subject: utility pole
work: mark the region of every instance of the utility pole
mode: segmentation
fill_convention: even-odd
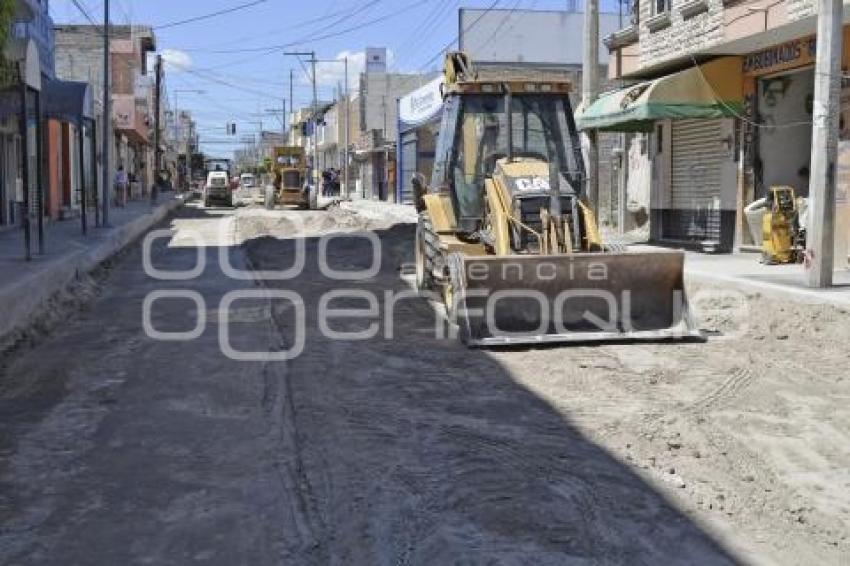
[[[81,216],[82,234],[87,236],[88,224],[87,214],[88,202],[88,193],[86,188],[87,180],[85,173],[85,162],[84,158],[85,152],[85,142],[84,121],[81,120],[77,128],[77,142],[79,146],[79,157],[80,161],[79,172],[79,179],[82,205],[81,208]]]
[[[293,88],[293,81],[294,71],[290,68],[289,85],[289,111],[294,113],[295,109],[294,105]]]
[[[110,148],[111,140],[110,131],[112,122],[111,118],[110,60],[110,37],[109,18],[110,0],[104,0],[104,62],[103,85],[102,154],[102,182],[103,186],[102,197],[102,227],[109,227],[109,202],[112,189],[110,182]]]
[[[29,191],[30,181],[29,156],[30,151],[29,144],[28,125],[27,82],[26,77],[25,62],[17,63],[20,86],[20,96],[21,110],[20,127],[22,174],[22,199],[20,206],[21,225],[24,233],[25,257],[26,261],[31,261],[32,257],[31,242],[30,209],[30,195]]]
[[[317,87],[316,63],[317,63],[316,53],[314,50],[309,52],[285,52],[284,55],[298,57],[309,56],[311,65],[312,75],[311,79],[312,83],[312,96],[313,96],[311,117],[312,129],[312,135],[313,159],[311,176],[313,177],[313,181],[317,184],[316,167],[318,160],[317,129],[318,100]],[[290,98],[292,98],[292,71],[290,71]]]
[[[586,0],[584,19],[584,47],[583,52],[582,101],[584,108],[588,108],[598,97],[599,48],[599,0]],[[598,134],[597,130],[586,130],[584,133],[586,141],[587,153],[587,197],[591,210],[599,217],[599,167]]]
[[[350,199],[350,183],[349,174],[350,142],[350,99],[349,86],[348,63],[348,58],[344,57],[345,73],[345,89],[344,93],[345,99],[345,137],[344,164],[344,171],[346,192],[346,196]]]
[[[344,140],[345,147],[344,154],[343,173],[347,196],[350,197],[349,176],[350,138],[350,104],[349,81],[349,61],[347,56],[342,59],[317,60],[313,61],[327,64],[338,63],[344,63],[345,87],[344,91],[340,88],[340,92],[344,92],[345,101],[345,117]],[[315,99],[315,89],[314,91],[314,101]]]
[[[316,63],[316,58],[315,51],[311,51],[312,84],[313,98],[312,116],[313,128],[313,144],[314,166],[318,161],[318,153],[317,120],[318,107],[317,86]],[[314,186],[318,186],[319,182],[318,172],[317,170],[313,172],[314,182]]]
[[[155,129],[154,138],[155,142],[154,159],[154,183],[151,189],[151,200],[153,204],[157,201],[160,182],[160,177],[162,166],[161,137],[161,104],[162,82],[162,57],[159,53],[156,60],[155,107],[155,115],[154,119],[155,125]]]
[[[827,288],[833,285],[834,257],[836,178],[836,168],[838,152],[840,90],[842,79],[842,38],[843,0],[819,0],[811,163],[810,190],[809,197],[810,207],[805,268],[808,286],[816,288]]]

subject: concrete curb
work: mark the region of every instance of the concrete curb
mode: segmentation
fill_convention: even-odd
[[[703,283],[731,287],[743,292],[756,293],[771,297],[790,300],[798,303],[811,305],[818,304],[827,304],[844,309],[850,309],[850,292],[838,290],[818,290],[794,287],[786,285],[764,281],[753,281],[739,277],[698,270],[693,270],[686,267],[685,272],[686,280],[696,283]]]
[[[38,313],[41,308],[83,275],[90,273],[103,263],[137,240],[150,229],[184,204],[184,199],[176,198],[159,206],[151,212],[143,215],[128,223],[113,229],[106,235],[105,240],[93,246],[69,253],[63,257],[52,261],[42,269],[0,290],[0,312],[5,313],[0,319],[0,344],[16,331],[23,330]]]

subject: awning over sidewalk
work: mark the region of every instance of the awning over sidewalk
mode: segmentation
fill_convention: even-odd
[[[94,119],[93,104],[89,83],[57,80],[45,81],[43,90],[45,105],[44,111],[47,118],[68,122],[80,127],[84,120]]]
[[[662,119],[681,119],[734,117],[741,114],[743,105],[743,85],[742,62],[741,57],[724,57],[689,69],[602,95],[599,99],[587,108],[579,109],[576,118],[579,129],[592,129],[627,132],[636,131],[651,131],[654,121]]]
[[[20,81],[17,75],[17,66],[20,65],[23,80],[28,88],[39,92],[42,88],[40,60],[37,47],[34,41],[30,39],[26,40],[13,38],[8,40],[3,52],[7,62],[6,74],[0,84],[0,119],[21,114],[21,108]]]

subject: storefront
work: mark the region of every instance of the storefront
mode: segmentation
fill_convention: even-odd
[[[20,225],[24,220],[37,219],[40,227],[42,220],[40,213],[43,205],[43,194],[41,190],[41,144],[37,143],[41,135],[41,100],[42,76],[38,49],[32,40],[10,39],[5,48],[6,66],[0,90],[0,226]],[[27,258],[30,251],[27,243]]]
[[[723,57],[710,62],[604,95],[590,107],[577,112],[577,123],[581,129],[638,133],[646,136],[647,156],[650,180],[650,219],[651,241],[686,246],[705,251],[731,251],[734,240],[737,179],[736,138],[736,118],[743,111],[742,64],[740,57]],[[645,169],[643,162],[630,161],[630,166],[637,165]],[[633,171],[635,178],[643,171]]]
[[[669,181],[659,189],[659,198],[664,200],[663,205],[654,207],[655,229],[652,234],[657,241],[689,245],[706,252],[731,251],[734,242],[735,194],[737,169],[735,157],[734,122],[732,118],[694,119],[670,120],[669,125],[670,147],[656,156],[656,178],[663,178],[664,171],[669,170]]]
[[[45,106],[45,117],[47,121],[48,185],[47,214],[54,219],[85,214],[82,203],[85,199],[90,205],[95,203],[93,190],[96,183],[92,158],[94,154],[95,130],[93,101],[89,84],[79,82],[52,80],[44,84]]]
[[[791,186],[798,197],[808,198],[809,194],[815,67],[817,44],[815,36],[806,36],[748,54],[744,58],[743,65],[745,112],[741,127],[743,170],[741,204],[744,209],[766,196],[770,187]],[[850,207],[848,203],[848,190],[850,183],[850,89],[845,85],[842,92],[836,219],[836,248],[837,266],[845,266],[850,232]],[[762,243],[755,238],[760,228],[744,219],[739,241],[742,247],[757,247]],[[850,28],[845,28],[843,67],[847,67],[850,60]]]
[[[398,100],[399,109],[398,172],[396,186],[397,202],[413,203],[412,177],[417,173],[424,175],[429,184],[435,159],[436,141],[439,131],[441,113],[443,104],[442,97],[442,87],[444,78],[440,77]]]

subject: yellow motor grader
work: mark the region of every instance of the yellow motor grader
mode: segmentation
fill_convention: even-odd
[[[318,209],[318,190],[310,180],[304,149],[298,146],[280,146],[273,149],[273,157],[271,166],[273,177],[273,184],[266,187],[264,199],[265,207],[270,210],[274,208],[276,204],[295,206],[305,209],[314,210]]]
[[[474,68],[466,54],[457,52],[446,55],[443,113],[431,186],[420,175],[414,178],[415,201],[420,214],[416,239],[416,276],[419,289],[440,292],[450,320],[458,325],[460,339],[473,346],[699,337],[699,330],[687,302],[683,279],[684,255],[681,251],[614,251],[602,242],[594,215],[585,202],[586,173],[569,96],[570,83],[563,77]]]

